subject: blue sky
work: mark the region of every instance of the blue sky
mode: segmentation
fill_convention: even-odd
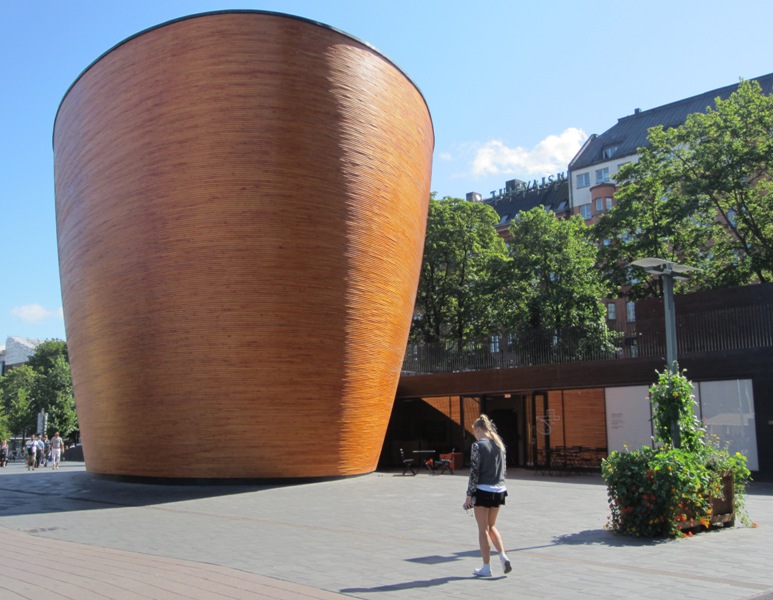
[[[773,4],[767,0],[648,1],[502,0],[283,0],[244,1],[184,0],[0,0],[0,62],[3,83],[0,98],[0,246],[3,258],[0,269],[0,346],[8,336],[65,339],[58,271],[54,205],[52,130],[56,110],[67,88],[90,63],[120,41],[144,29],[183,16],[207,11],[244,8],[284,12],[324,22],[371,44],[399,65],[423,92],[432,113],[436,138],[432,189],[442,196],[462,197],[471,190],[487,195],[512,178],[529,179],[562,171],[588,134],[603,132],[637,107],[644,110],[773,71]]]

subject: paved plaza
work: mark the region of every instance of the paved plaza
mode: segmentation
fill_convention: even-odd
[[[370,600],[523,598],[595,599],[604,598],[773,599],[773,484],[753,483],[747,504],[757,528],[740,527],[703,533],[687,540],[647,541],[619,537],[605,531],[607,497],[601,476],[551,477],[524,471],[510,472],[508,480],[510,495],[498,521],[514,570],[505,577],[495,555],[492,560],[493,578],[477,579],[471,573],[480,563],[474,519],[462,510],[467,474],[403,476],[399,473],[378,473],[340,480],[280,486],[233,485],[215,486],[155,485],[112,481],[89,474],[81,463],[67,462],[59,471],[43,470],[28,473],[20,462],[0,470],[0,598],[144,599],[361,598]]]

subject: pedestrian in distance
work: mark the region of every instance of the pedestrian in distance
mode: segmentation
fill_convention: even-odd
[[[43,461],[43,457],[44,451],[45,446],[41,435],[38,435],[36,441],[35,440],[36,446],[36,459],[35,466],[36,468],[40,467]]]
[[[35,469],[36,454],[37,450],[37,446],[34,434],[32,437],[24,443],[27,470],[30,471]]]
[[[473,424],[473,430],[477,441],[472,444],[470,471],[466,498],[463,506],[466,510],[473,509],[478,529],[478,536],[483,565],[479,568],[474,570],[473,575],[480,577],[490,577],[492,573],[490,563],[492,543],[498,552],[504,573],[509,573],[512,569],[510,561],[506,554],[502,538],[496,526],[496,522],[500,507],[504,505],[507,492],[505,481],[506,453],[504,443],[497,433],[495,425],[487,416],[482,414]]]
[[[45,433],[43,436],[43,442],[44,446],[43,455],[42,462],[43,460],[43,467],[47,467],[48,463],[50,459],[51,446],[51,442]]]
[[[62,454],[64,447],[64,442],[60,436],[60,434],[57,430],[51,440],[51,450],[52,470],[58,470]]]
[[[7,467],[9,449],[8,447],[7,440],[2,440],[2,443],[0,445],[0,467]]]

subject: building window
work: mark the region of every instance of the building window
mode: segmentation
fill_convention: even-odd
[[[616,154],[618,147],[616,146],[610,146],[603,149],[603,155],[604,159],[610,159]]]
[[[611,197],[607,197],[606,199],[605,197],[605,204],[606,210],[610,210],[613,206],[613,200]]]
[[[610,181],[609,172],[609,168],[607,167],[602,169],[597,169],[595,172],[596,178],[595,182],[598,184]]]
[[[607,304],[607,319],[610,320],[616,320],[616,306],[614,302],[610,302],[608,303]]]
[[[580,206],[580,213],[584,219],[590,219],[592,215],[591,214],[591,205],[589,204],[585,204]]]
[[[626,314],[627,322],[631,323],[636,321],[635,306],[634,302],[630,301],[626,303]]]
[[[601,152],[604,156],[604,158],[608,160],[614,156],[617,152],[617,146],[608,146]]]
[[[596,198],[595,201],[595,213],[599,213],[603,211],[603,199],[601,198]]]
[[[491,336],[490,339],[490,352],[493,353],[499,353],[500,351],[500,340],[499,336]]]
[[[590,186],[590,177],[589,173],[582,173],[576,175],[577,188],[584,188]]]

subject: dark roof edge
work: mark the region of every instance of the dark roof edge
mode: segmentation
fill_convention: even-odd
[[[581,156],[590,144],[594,140],[599,136],[593,132],[586,140],[583,145],[580,149],[575,155],[569,163],[567,170],[570,171],[572,170],[573,166],[576,162]]]
[[[375,52],[399,71],[416,89],[424,102],[428,112],[432,126],[434,139],[434,125],[427,100],[420,88],[404,70],[385,54],[373,45],[355,36],[327,24],[308,18],[281,12],[253,9],[227,9],[197,13],[169,20],[142,30],[122,40],[101,54],[86,67],[75,79],[66,90],[58,106],[54,119],[54,128],[61,108],[64,101],[72,89],[89,70],[105,57],[121,46],[138,37],[155,30],[186,20],[215,15],[228,14],[258,14],[276,16],[300,21],[321,27],[332,31],[349,38]],[[52,148],[53,146],[53,132],[52,134]]]
[[[631,114],[618,118],[618,122],[632,118],[636,118],[640,117],[646,113],[672,108],[678,105],[695,101],[701,97],[705,96],[711,98],[711,103],[705,108],[712,108],[715,103],[716,98],[720,97],[723,92],[732,92],[732,90],[739,87],[741,81],[755,81],[771,77],[773,73],[769,73],[761,76],[745,79],[741,77],[737,83],[728,85],[701,93],[665,104]]]

